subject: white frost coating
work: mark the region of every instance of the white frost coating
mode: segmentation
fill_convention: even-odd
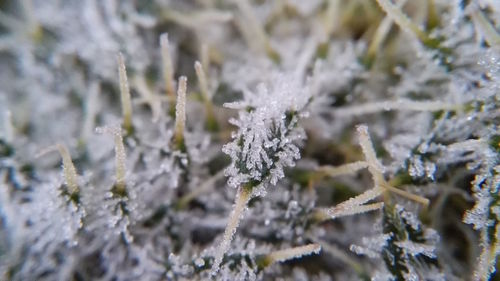
[[[197,258],[194,262],[197,267],[203,267],[205,265],[205,261],[201,258]]]
[[[410,162],[408,170],[410,176],[414,177],[412,178],[416,178],[423,177],[425,174],[425,169],[420,155],[415,155],[410,158]]]
[[[126,183],[126,154],[121,131],[120,127],[96,127],[96,133],[100,134],[104,134],[104,133],[112,135],[114,137],[115,151],[116,183],[117,186],[125,187]]]
[[[366,125],[358,125],[357,130],[359,139],[359,143],[362,149],[366,162],[359,161],[351,164],[342,165],[337,169],[333,168],[333,175],[339,175],[342,171],[346,174],[351,174],[356,169],[360,169],[366,166],[371,174],[374,183],[374,187],[355,197],[349,199],[329,209],[321,211],[332,218],[342,216],[358,214],[378,209],[382,207],[384,203],[377,203],[366,205],[362,205],[367,202],[374,199],[382,194],[386,191],[392,192],[425,205],[429,205],[429,200],[425,198],[415,195],[400,189],[395,188],[385,181],[383,174],[384,168],[377,158],[371,139],[368,133],[368,129]]]
[[[359,143],[362,149],[364,155],[369,165],[368,168],[372,174],[375,184],[378,184],[382,179],[383,181],[382,175],[384,171],[384,167],[378,160],[374,149],[372,143],[371,139],[368,133],[368,127],[365,125],[359,125],[356,127],[359,139]]]
[[[132,109],[130,92],[128,82],[125,64],[124,59],[122,53],[118,53],[118,61],[119,79],[121,99],[122,110],[123,118],[123,124],[126,130],[131,129],[132,125]]]
[[[187,78],[184,76],[179,77],[179,82],[177,94],[176,108],[175,131],[175,139],[178,143],[183,141],[184,137],[184,131],[186,119],[185,109],[186,103]]]
[[[496,88],[500,88],[500,46],[496,49],[488,49],[478,62],[479,65],[483,67],[486,71],[486,76],[490,79],[496,83],[493,83]]]
[[[333,219],[338,217],[359,214],[363,213],[380,209],[384,206],[384,202],[378,202],[380,203],[376,203],[364,205],[356,205],[344,204],[338,205],[334,208],[328,210],[327,212],[329,216]]]
[[[265,257],[269,259],[270,263],[281,262],[302,257],[303,256],[314,254],[318,254],[321,250],[321,246],[318,244],[308,244],[310,245],[301,246],[288,249],[281,250],[272,252]]]
[[[216,275],[220,268],[221,263],[224,255],[228,250],[237,228],[239,224],[247,203],[250,199],[251,195],[251,191],[245,188],[240,188],[232,211],[220,245],[219,246],[216,251],[214,263],[212,267],[212,275]]]
[[[486,228],[488,226],[488,222],[489,206],[491,203],[492,199],[487,188],[483,188],[485,189],[480,189],[476,191],[474,195],[476,198],[476,202],[474,208],[471,210],[466,211],[464,218],[464,222],[468,224],[472,224],[475,230]],[[476,180],[478,177],[476,175]]]
[[[30,246],[25,249],[27,256],[23,258],[24,266],[20,268],[20,274],[41,274],[45,268],[39,266],[39,259],[50,261],[61,245],[65,245],[69,248],[77,246],[78,242],[77,234],[82,226],[82,220],[84,213],[82,209],[77,207],[73,204],[67,204],[66,200],[60,196],[60,190],[56,187],[56,183],[47,183],[38,186],[30,196],[32,201],[27,204],[23,204],[22,208],[17,209],[15,218],[19,220],[20,232],[14,233],[20,235],[14,239],[19,239],[26,242]],[[22,244],[12,246],[16,247]],[[7,186],[0,186],[4,188]]]
[[[78,179],[78,178],[76,170],[72,161],[71,156],[68,150],[65,145],[61,144],[56,144],[58,150],[61,155],[63,164],[63,170],[65,178],[66,183],[69,189],[70,194],[71,193],[75,193],[79,191],[78,184],[77,185]]]
[[[269,183],[274,186],[284,175],[283,169],[294,165],[296,160],[300,158],[300,151],[295,143],[301,141],[305,136],[304,132],[296,126],[300,116],[296,113],[301,112],[308,101],[309,91],[291,76],[280,75],[271,80],[273,85],[260,84],[255,92],[245,91],[244,101],[224,104],[227,108],[240,109],[238,119],[231,119],[230,122],[238,127],[238,131],[233,134],[233,141],[223,146],[223,152],[231,156],[232,162],[225,172],[229,179],[229,185],[236,187],[251,181],[255,181],[266,187]]]
[[[391,238],[391,234],[381,234],[376,236],[370,237],[363,237],[361,241],[362,246],[352,244],[349,249],[358,255],[365,255],[371,258],[378,258],[383,248],[387,245],[387,241]]]
[[[416,243],[412,241],[406,240],[408,241],[396,242],[395,243],[396,245],[404,250],[406,254],[411,256],[424,255],[430,258],[436,258],[435,250],[435,246],[433,245],[428,245],[420,243]]]
[[[172,279],[207,280],[213,263],[213,237],[197,237],[205,232],[223,228],[233,202],[228,203],[223,181],[212,164],[229,135],[226,120],[229,115],[241,122],[236,110],[217,110],[221,131],[215,132],[203,128],[203,104],[187,104],[186,113],[194,122],[185,133],[187,152],[172,151],[168,144],[173,138],[177,77],[189,74],[201,43],[210,46],[211,69],[206,49],[199,54],[211,93],[218,87],[213,106],[235,99],[246,88],[253,96],[258,82],[265,82],[268,92],[261,100],[265,103],[274,99],[273,72],[314,74],[314,107],[307,105],[312,117],[302,124],[310,137],[297,174],[279,184],[279,188],[254,188],[269,194],[251,206],[252,220],[241,220],[241,240],[231,242],[216,280],[249,280],[254,268],[234,263],[233,254],[247,253],[253,263],[255,255],[316,242],[315,235],[340,245],[349,245],[349,239],[380,231],[379,211],[346,220],[327,237],[325,224],[308,224],[309,214],[316,215],[316,207],[339,203],[321,189],[318,194],[301,186],[317,163],[335,163],[344,156],[351,162],[353,121],[369,122],[371,136],[391,154],[377,159],[385,166],[387,179],[399,184],[404,182],[413,157],[416,168],[409,173],[429,177],[435,174],[435,184],[426,179],[413,181],[416,189],[437,200],[430,208],[430,223],[439,227],[451,219],[465,236],[444,232],[444,239],[455,238],[474,249],[465,256],[452,256],[454,243],[441,243],[438,267],[422,262],[402,276],[424,280],[453,279],[457,269],[477,270],[477,279],[487,280],[491,261],[498,251],[498,244],[492,239],[500,214],[495,191],[499,185],[490,171],[498,162],[498,146],[492,142],[491,135],[498,136],[499,98],[499,54],[482,36],[480,28],[462,0],[430,0],[424,5],[409,4],[404,10],[421,29],[437,26],[430,33],[447,53],[429,49],[401,32],[392,34],[389,41],[373,33],[383,17],[369,1],[315,0],[259,1],[247,0],[252,12],[281,59],[279,65],[249,49],[234,28],[230,13],[235,13],[235,22],[244,17],[233,3],[210,1],[153,0],[153,8],[128,1],[43,1],[21,0],[20,4],[0,12],[0,23],[13,20],[0,40],[3,62],[16,65],[1,70],[0,114],[11,110],[15,135],[6,132],[7,143],[0,144],[0,190],[3,196],[2,217],[3,224],[0,228],[0,255],[12,261],[13,268],[0,268],[10,271],[14,280],[71,279],[77,271],[94,266],[96,270],[81,272],[89,279]],[[98,125],[114,123],[116,109],[122,122],[120,100],[111,101],[107,94],[96,99],[96,120],[80,127],[86,117],[81,102],[94,100],[93,86],[102,83],[103,94],[113,87],[119,90],[116,55],[120,49],[125,57],[131,93],[136,90],[139,97],[132,96],[134,135],[124,138],[127,160],[127,197],[119,197],[109,191],[110,180],[115,178],[115,156],[112,136],[97,137],[87,133]],[[77,139],[83,175],[78,175],[81,197],[77,207],[87,212],[82,231],[76,233],[79,246],[68,250],[66,239],[61,241],[65,207],[74,205],[58,189],[64,181],[61,165],[54,166],[56,158],[33,162],[30,156],[41,145],[58,140],[68,143]],[[347,175],[338,180],[359,191],[371,190],[356,200],[373,197],[374,185],[366,170],[369,164],[362,155],[351,163],[329,169],[329,176]],[[166,97],[157,25],[168,27],[173,68],[178,64],[185,73],[173,73],[173,103]],[[328,276],[311,276],[297,263],[271,269],[271,275],[283,279],[348,280],[354,273],[346,266]],[[261,157],[262,170],[255,168],[269,186],[271,179],[265,168],[277,162],[273,152],[287,137],[265,134],[262,146],[267,158]],[[480,10],[494,29],[500,26],[500,0],[473,0],[464,2],[466,6],[480,5]],[[415,102],[428,101],[463,105],[457,110],[432,115],[423,105],[415,107],[408,103],[396,105],[401,100]],[[463,196],[473,208],[463,219],[472,226],[460,226],[461,213],[449,212],[449,197]],[[362,272],[373,278],[397,279],[386,272],[380,255],[378,261],[359,260],[366,268]],[[21,256],[4,252],[3,232],[12,233],[11,223],[19,225],[20,231],[13,233]],[[376,208],[384,199],[380,196],[346,210],[337,209],[339,215]],[[362,64],[369,43],[382,47],[370,71]],[[485,164],[484,148],[465,141],[472,139],[483,142],[495,155],[491,163]],[[159,94],[155,109],[135,106],[143,100],[150,106],[149,91]],[[268,249],[240,250],[240,246],[249,238]],[[166,214],[150,226],[148,217],[167,206]],[[258,102],[254,104],[240,102],[243,114],[255,112]],[[367,22],[359,27],[356,9],[367,10]],[[173,248],[180,258],[170,266],[164,261]],[[32,15],[24,18],[21,6],[33,1]],[[134,243],[123,243],[122,234],[128,235],[127,228],[137,238]],[[406,231],[418,225],[400,213]],[[446,274],[446,278],[426,278],[433,270]],[[279,235],[280,245],[266,244],[270,236]],[[440,18],[435,22],[428,22],[431,8]],[[386,194],[392,203],[401,203],[403,198]],[[33,19],[40,29],[27,35]],[[247,175],[246,158],[237,173]],[[189,202],[190,198],[197,198],[183,208],[176,208],[179,201]],[[371,114],[345,117],[360,109]],[[202,258],[206,265],[197,268],[194,258]],[[188,152],[196,165],[185,166]],[[382,33],[392,31],[389,23],[379,29]],[[320,70],[313,68],[316,58],[323,62]],[[205,254],[198,254],[205,243],[210,245]],[[378,188],[383,194],[391,188],[381,184]],[[151,112],[159,122],[155,124],[149,122]],[[396,7],[405,0],[388,0]],[[275,183],[280,176],[277,169],[273,174]],[[476,175],[478,180],[471,185],[466,184]],[[48,248],[37,242],[51,242]],[[453,216],[441,218],[442,211]],[[481,256],[477,263],[472,255]]]
[[[355,197],[349,199],[328,210],[327,212],[330,217],[334,218],[340,216],[344,216],[348,214],[355,214],[362,213],[366,212],[370,210],[375,210],[377,206],[373,206],[369,207],[363,206],[361,205],[379,196],[383,193],[383,189],[379,187],[375,187]]]
[[[409,225],[415,230],[416,230],[420,229],[421,225],[419,219],[413,213],[406,211],[405,210],[403,206],[396,204],[395,208],[400,215],[406,222]]]
[[[76,170],[72,161],[71,156],[67,148],[64,144],[57,144],[47,148],[40,152],[36,156],[37,158],[42,156],[50,152],[57,150],[61,156],[62,160],[63,174],[64,174],[65,182],[69,190],[68,190],[70,194],[79,192],[78,183],[78,176]]]
[[[473,225],[475,230],[480,230],[480,242],[481,252],[477,262],[478,264],[474,273],[474,280],[488,280],[491,274],[496,270],[495,266],[500,250],[499,238],[500,236],[499,230],[500,226],[496,223],[495,228],[494,239],[490,239],[488,232],[490,227],[499,220],[499,209],[498,204],[494,199],[493,195],[497,195],[500,184],[500,166],[494,164],[498,161],[496,154],[491,152],[487,147],[482,150],[484,155],[481,173],[477,175],[472,183],[474,194],[476,201],[472,210],[467,211],[464,217],[464,222]],[[491,219],[492,215],[495,219]]]

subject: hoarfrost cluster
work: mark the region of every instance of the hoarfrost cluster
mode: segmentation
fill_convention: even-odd
[[[500,242],[500,6],[497,0],[352,0],[276,1],[242,0],[61,1],[9,0],[0,3],[0,280],[496,280]]]

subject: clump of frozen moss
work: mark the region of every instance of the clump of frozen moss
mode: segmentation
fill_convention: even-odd
[[[169,1],[70,1],[12,0],[0,2],[0,63],[0,126],[0,280],[268,280],[273,279],[350,280],[491,280],[497,277],[500,219],[498,194],[500,139],[500,7],[495,0],[447,1],[361,0],[267,1],[247,0]]]

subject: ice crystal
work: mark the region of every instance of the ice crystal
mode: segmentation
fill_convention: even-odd
[[[288,76],[278,76],[272,81],[272,85],[259,84],[255,92],[245,91],[243,101],[225,104],[227,108],[239,109],[239,118],[229,120],[232,124],[238,127],[238,131],[232,135],[233,141],[223,147],[223,152],[231,157],[232,163],[226,170],[226,174],[229,178],[229,185],[236,187],[249,183],[265,187],[269,184],[276,185],[277,181],[284,176],[284,168],[294,166],[294,162],[301,157],[296,143],[304,139],[304,132],[298,127],[297,123],[308,100],[308,93],[296,78]]]

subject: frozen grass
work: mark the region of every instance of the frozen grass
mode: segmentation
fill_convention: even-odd
[[[499,182],[500,122],[500,5],[494,0],[448,1],[363,0],[259,1],[254,0],[160,1],[72,1],[11,0],[0,2],[0,136],[0,280],[445,280],[495,280],[500,244]]]

